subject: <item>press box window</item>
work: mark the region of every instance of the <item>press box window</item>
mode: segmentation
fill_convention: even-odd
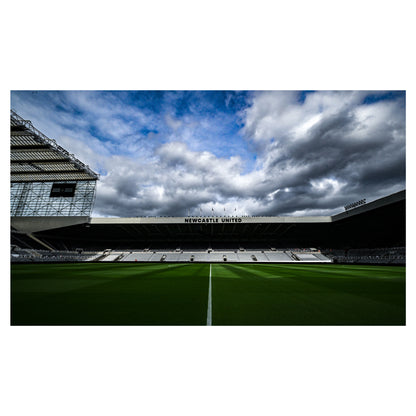
[[[50,197],[73,197],[75,193],[76,184],[75,183],[71,184],[67,183],[54,183],[51,190]]]

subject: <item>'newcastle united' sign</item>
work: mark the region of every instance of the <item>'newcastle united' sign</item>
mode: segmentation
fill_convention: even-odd
[[[238,217],[193,217],[189,218],[184,218],[184,222],[187,223],[240,223],[242,222],[242,218]]]

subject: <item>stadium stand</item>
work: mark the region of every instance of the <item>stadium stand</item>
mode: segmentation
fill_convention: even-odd
[[[327,256],[337,263],[364,264],[393,264],[403,265],[406,261],[406,252],[405,247],[391,247],[389,248],[361,249],[355,249],[333,252],[328,252]]]
[[[180,252],[164,251],[147,252],[127,251],[116,251],[106,250],[102,252],[92,252],[54,251],[27,249],[23,249],[13,246],[11,253],[11,262],[83,262],[88,261],[97,262],[162,262],[206,262],[211,263],[215,262],[246,263],[256,262],[260,263],[309,262],[330,262],[330,259],[322,254],[305,253],[266,251],[254,251],[248,250],[244,252],[232,251],[187,251],[181,250]]]
[[[51,251],[45,250],[23,249],[16,247],[11,251],[11,262],[74,262],[95,261],[99,258],[102,253],[88,252],[78,253],[80,252],[64,251]]]

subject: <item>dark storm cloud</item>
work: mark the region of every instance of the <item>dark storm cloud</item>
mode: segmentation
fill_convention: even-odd
[[[279,186],[283,187],[299,185],[313,179],[332,177],[350,179],[357,175],[357,169],[365,169],[369,163],[384,166],[384,172],[383,176],[388,177],[395,172],[390,172],[391,166],[390,159],[387,164],[383,158],[398,157],[397,163],[403,163],[403,154],[397,155],[401,148],[390,148],[393,141],[392,132],[384,129],[379,133],[361,139],[355,135],[355,131],[361,128],[354,115],[348,112],[335,115],[325,118],[315,126],[309,130],[305,136],[293,141],[283,141],[271,147],[270,152],[279,155],[268,164],[269,171],[276,175],[282,174],[283,178],[279,182]],[[289,171],[289,175],[285,175],[285,171]]]
[[[249,129],[245,130],[250,133],[249,138],[256,142],[261,150],[264,162],[265,176],[272,177],[277,188],[286,192],[275,193],[272,203],[265,202],[259,212],[263,214],[286,214],[311,211],[325,213],[339,208],[349,201],[365,197],[374,199],[405,187],[405,122],[402,96],[396,99],[365,104],[358,102],[353,94],[347,93],[329,94],[320,101],[318,106],[311,106],[301,103],[296,104],[293,94],[289,94],[281,100],[284,104],[283,108],[270,106],[269,114],[262,101],[261,106],[261,110],[256,109],[256,99],[251,110],[257,117],[251,118]],[[296,113],[297,108],[303,108],[303,114]],[[321,109],[326,100],[327,108]],[[258,100],[263,101],[260,92]],[[301,128],[304,122],[307,128]]]

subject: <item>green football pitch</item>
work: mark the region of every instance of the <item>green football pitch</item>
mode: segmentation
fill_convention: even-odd
[[[11,264],[11,325],[255,325],[405,325],[405,267],[369,266],[321,264],[187,264],[80,263],[76,264]]]

